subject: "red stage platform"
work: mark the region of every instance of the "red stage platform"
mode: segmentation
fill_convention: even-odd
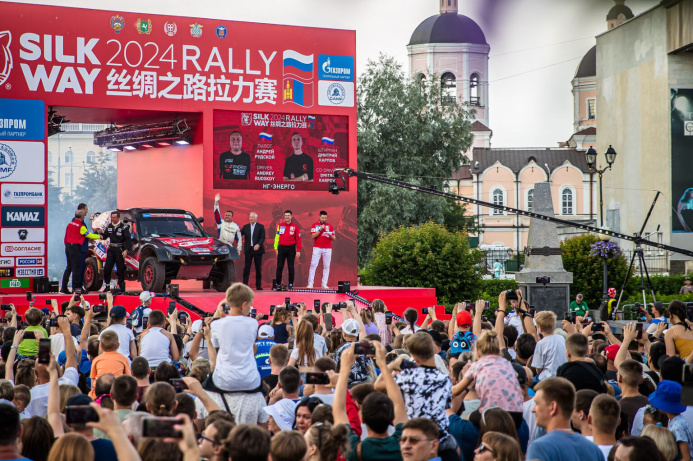
[[[435,289],[422,288],[368,287],[364,286],[352,288],[358,295],[370,301],[377,299],[382,299],[390,311],[401,316],[406,308],[411,307],[421,312],[421,308],[433,306],[437,304]],[[319,299],[321,303],[328,302],[334,304],[348,300],[351,296],[346,294],[331,292],[326,293],[291,291],[264,291],[255,291],[254,307],[259,312],[268,316],[270,305],[284,304],[285,298],[289,297],[292,303],[304,302],[309,309],[313,308],[314,300]],[[179,293],[180,298],[205,312],[213,312],[225,295],[212,290],[205,290],[186,287],[185,291]],[[5,304],[14,303],[21,316],[29,307],[29,303],[26,299],[26,295],[14,295],[0,295],[0,303]],[[35,294],[34,307],[41,309],[46,307],[46,300],[57,299],[59,304],[69,300],[70,296],[59,293],[55,294]],[[117,295],[114,300],[114,304],[120,304],[130,311],[140,304],[139,297],[135,295]],[[165,311],[171,298],[158,296],[154,298],[151,308]],[[86,300],[92,304],[106,303],[98,299],[99,292],[92,292],[84,296]],[[451,316],[444,314],[443,306],[439,306],[436,310],[439,319],[446,320]],[[134,293],[139,284],[129,284],[127,288]],[[191,312],[191,316],[194,320],[200,317],[195,312]],[[179,310],[190,311],[179,303]],[[357,308],[363,307],[363,303],[357,302]],[[419,315],[419,324],[423,319],[425,315]],[[337,314],[338,324],[341,316]]]

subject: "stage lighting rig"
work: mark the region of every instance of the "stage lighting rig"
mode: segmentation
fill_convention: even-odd
[[[60,115],[50,106],[47,119],[47,137],[63,132],[62,125],[64,123],[68,123],[71,121],[65,119],[65,116]]]
[[[101,131],[94,133],[94,144],[118,152],[125,150],[147,149],[153,147],[167,147],[173,144],[186,145],[191,143],[191,129],[188,125],[186,119],[180,120],[176,119],[168,122],[159,122],[148,124],[120,126],[113,125]]]

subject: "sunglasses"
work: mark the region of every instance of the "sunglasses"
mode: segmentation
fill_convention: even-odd
[[[495,457],[495,453],[490,447],[486,445],[482,442],[479,446],[477,450],[477,453],[480,454],[485,452],[489,452],[490,453]]]
[[[217,441],[216,443],[214,440],[207,437],[201,434],[200,434],[198,438],[198,442],[207,441],[214,445],[217,445]]]
[[[409,437],[405,436],[400,438],[400,444],[404,444],[408,442],[412,445],[416,445],[420,442],[425,441],[430,441],[434,439],[421,439],[417,437]]]

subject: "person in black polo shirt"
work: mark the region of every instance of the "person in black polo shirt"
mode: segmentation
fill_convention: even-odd
[[[242,151],[242,136],[239,130],[234,130],[230,136],[230,150],[222,153],[219,160],[220,164],[220,179],[231,180],[242,180],[250,178],[250,155]]]
[[[283,175],[284,181],[299,181],[313,182],[313,159],[302,151],[302,137],[297,131],[291,135],[291,142],[294,153],[286,159]]]

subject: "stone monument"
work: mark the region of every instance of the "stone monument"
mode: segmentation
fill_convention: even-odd
[[[550,310],[557,314],[559,322],[563,319],[564,313],[569,311],[570,299],[570,285],[573,280],[573,274],[564,270],[558,234],[557,224],[552,222],[536,218],[531,218],[528,237],[527,246],[525,250],[526,262],[524,269],[516,274],[515,278],[519,286],[530,305],[535,307],[536,311]],[[533,211],[546,216],[554,217],[550,182],[539,182],[534,185],[534,204]],[[550,277],[550,282],[545,285],[537,282],[537,277]]]

